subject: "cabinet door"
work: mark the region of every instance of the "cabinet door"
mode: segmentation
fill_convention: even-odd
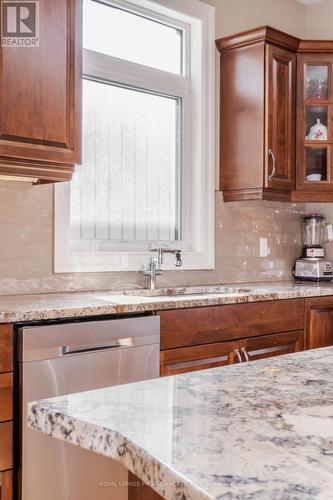
[[[13,499],[12,478],[12,471],[8,470],[10,471],[0,472],[0,500],[11,500]]]
[[[222,343],[218,343],[167,350],[161,352],[160,375],[162,376],[179,374],[199,370],[228,365],[241,360],[237,342],[224,342]]]
[[[266,46],[266,120],[265,177],[265,188],[281,191],[290,191],[294,189],[295,181],[295,130],[296,88],[296,55],[289,51],[269,45]]]
[[[5,372],[9,372],[13,370],[13,328],[11,324],[6,325],[5,323],[0,326],[0,373]]]
[[[39,3],[39,46],[29,47],[1,47],[0,120],[0,174],[35,175],[41,179],[54,178],[70,178],[72,169],[70,166],[80,161],[81,132],[80,128],[81,88],[81,16],[82,0],[44,0]]]
[[[333,345],[333,297],[324,298],[308,299],[306,302],[306,347],[310,349],[330,346]]]
[[[329,194],[333,189],[333,163],[332,156],[333,134],[332,128],[333,108],[333,87],[332,82],[333,56],[328,54],[300,54],[298,58],[298,81],[299,79],[297,106],[297,190]],[[317,202],[322,200],[317,196]]]
[[[12,469],[13,465],[13,422],[2,422],[0,425],[0,471],[3,471],[7,470]]]
[[[304,333],[302,329],[301,331],[287,332],[274,335],[269,335],[240,341],[240,352],[245,361],[251,361],[259,359],[282,355],[300,351],[304,349]]]

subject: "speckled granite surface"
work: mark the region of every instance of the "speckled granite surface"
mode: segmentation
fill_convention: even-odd
[[[244,364],[214,369],[66,396],[30,404],[28,425],[44,433],[118,460],[167,499],[196,500],[200,499],[285,500],[333,499],[333,348],[326,348]]]
[[[235,290],[231,292],[233,285],[218,285],[214,286],[171,289],[162,290],[163,296],[151,295],[144,295],[148,292],[140,290],[127,291],[126,293],[114,292],[80,292],[37,295],[0,296],[0,323],[5,323],[62,318],[71,318],[113,314],[121,314],[182,308],[262,301],[308,297],[333,295],[333,284],[325,284],[319,285],[313,284],[298,285],[293,282],[280,282],[276,283],[234,285]],[[175,292],[174,296],[167,295]]]

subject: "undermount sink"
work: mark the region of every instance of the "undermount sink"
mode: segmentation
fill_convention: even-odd
[[[163,288],[152,290],[143,289],[137,290],[131,290],[120,293],[123,295],[129,296],[144,297],[160,297],[196,295],[208,295],[212,294],[216,295],[227,294],[250,293],[251,289],[247,288],[230,287],[226,286],[219,285],[215,286],[203,286],[187,287],[167,288]]]

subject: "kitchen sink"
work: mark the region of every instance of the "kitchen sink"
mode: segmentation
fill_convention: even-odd
[[[211,295],[209,294],[218,295],[246,293],[252,292],[250,288],[233,287],[218,285],[214,286],[201,286],[187,287],[167,288],[163,288],[152,290],[143,289],[137,290],[132,290],[121,292],[121,295],[140,297],[163,297],[176,296],[199,295]]]

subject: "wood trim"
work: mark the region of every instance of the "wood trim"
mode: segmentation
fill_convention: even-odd
[[[13,468],[13,422],[4,422],[0,424],[0,471],[11,469]]]
[[[2,324],[0,327],[0,373],[13,371],[13,326],[10,324]]]
[[[226,190],[223,190],[223,198],[225,202],[238,201],[256,200],[279,201],[283,201],[287,202],[291,201],[291,192],[275,190],[266,188],[261,189],[257,189],[252,189]]]
[[[13,500],[13,475],[12,470],[7,470],[9,471],[0,472],[0,500]]]
[[[13,420],[13,373],[4,373],[0,375],[0,422],[4,421]]]
[[[35,162],[37,161],[30,162],[25,160],[0,157],[0,175],[8,175],[31,178],[37,178],[40,184],[47,181],[61,182],[71,180],[75,168],[73,165],[57,164],[45,162]]]
[[[332,52],[333,50],[333,41],[331,40],[301,40],[300,43],[298,51],[301,53],[319,53]]]
[[[319,191],[315,192],[311,191],[293,191],[291,194],[291,201],[295,203],[333,203],[333,191]]]
[[[238,33],[234,35],[222,38],[216,40],[216,47],[221,52],[251,45],[255,43],[268,43],[287,49],[294,51],[298,50],[301,40],[269,26],[263,26],[258,28],[253,29]]]

